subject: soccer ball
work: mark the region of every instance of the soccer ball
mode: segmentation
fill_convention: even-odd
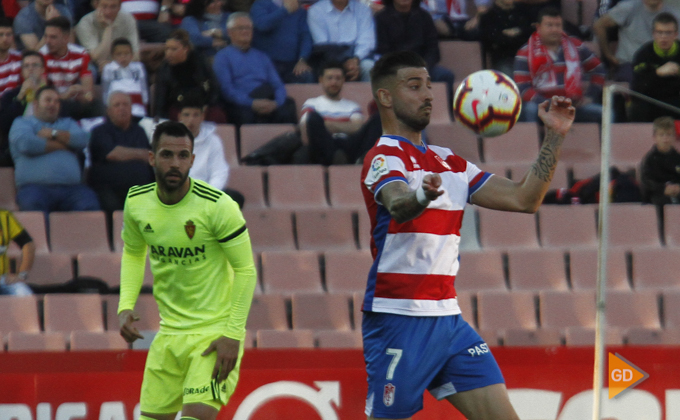
[[[513,80],[503,73],[493,70],[480,70],[466,77],[456,90],[454,97],[454,115],[457,121],[481,136],[488,137],[494,137],[508,132],[517,121],[521,110],[521,99],[519,91]]]

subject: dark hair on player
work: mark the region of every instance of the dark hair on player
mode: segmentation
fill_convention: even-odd
[[[153,133],[151,146],[154,153],[157,151],[160,141],[160,137],[164,134],[173,137],[187,137],[190,139],[193,150],[194,137],[190,130],[182,123],[174,121],[166,121],[157,125]]]
[[[111,48],[112,55],[114,51],[117,46],[121,46],[122,45],[130,47],[131,50],[132,48],[131,42],[126,38],[124,37],[120,37],[115,39],[112,43]]]
[[[668,12],[662,12],[657,15],[653,20],[653,29],[657,23],[664,24],[673,23],[676,31],[678,30],[678,21],[673,14],[672,14]]]
[[[7,18],[3,16],[1,17],[0,18],[0,27],[6,27],[13,28],[13,25],[11,21]]]
[[[167,40],[175,40],[181,43],[185,47],[192,50],[192,45],[190,39],[189,33],[183,29],[177,29],[173,30]]]
[[[427,67],[427,65],[423,58],[415,52],[407,51],[401,51],[384,55],[376,62],[371,71],[371,86],[374,96],[377,91],[382,85],[385,79],[392,76],[396,76],[397,72],[403,68],[416,68]]]
[[[53,91],[58,94],[57,88],[52,85],[46,85],[41,87],[36,91],[34,100],[37,102],[42,94],[44,92],[49,90]]]
[[[43,67],[45,67],[45,65],[44,56],[38,52],[33,50],[24,50],[22,53],[22,63],[25,58],[33,56],[38,57],[39,57],[42,63]]]
[[[54,27],[59,28],[62,32],[66,33],[71,31],[71,24],[67,17],[59,16],[46,21],[45,27]]]
[[[320,69],[319,70],[319,75],[320,77],[324,75],[325,71],[329,69],[340,69],[345,76],[346,72],[342,62],[329,60],[329,61],[324,62]]]
[[[561,14],[560,10],[553,6],[547,6],[539,11],[536,22],[539,24],[542,22],[543,17],[547,16],[550,17],[562,17]]]

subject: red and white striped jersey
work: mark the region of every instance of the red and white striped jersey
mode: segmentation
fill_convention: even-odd
[[[13,50],[8,50],[8,56],[4,61],[0,62],[0,96],[6,91],[19,86],[21,75],[21,61],[22,57],[20,52]]]
[[[445,148],[436,146],[416,146],[404,138],[396,136],[382,136],[378,142],[367,154],[362,171],[362,190],[371,222],[371,250],[374,262],[369,274],[363,310],[414,316],[440,316],[460,314],[454,283],[459,266],[458,249],[460,241],[460,230],[465,205],[471,196],[492,176]],[[393,220],[389,212],[376,198],[382,187],[391,182],[406,182],[411,190],[419,189],[425,175],[438,172],[442,180],[441,188],[445,193],[431,202],[421,215],[414,219],[401,224]]]
[[[155,20],[158,16],[160,8],[160,2],[155,0],[122,0],[121,5],[121,10],[132,14],[136,20]]]
[[[59,93],[63,93],[71,86],[79,82],[81,77],[92,74],[88,67],[90,61],[90,57],[84,48],[74,44],[68,44],[68,52],[62,57],[56,57],[49,53],[47,45],[44,45],[39,51],[45,59],[47,79],[54,85]]]

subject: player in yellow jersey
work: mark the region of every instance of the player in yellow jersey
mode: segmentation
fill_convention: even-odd
[[[35,246],[31,237],[21,224],[17,221],[14,215],[8,210],[0,209],[0,295],[28,295],[32,294],[31,288],[24,283],[27,279],[34,260],[35,252]],[[11,241],[13,241],[22,249],[22,255],[21,262],[15,275],[10,273],[9,259],[7,253]]]
[[[184,420],[213,420],[234,391],[238,378],[247,318],[256,282],[256,274],[248,231],[238,205],[224,193],[201,181],[187,177],[193,162],[193,135],[182,123],[166,122],[157,126],[153,136],[149,162],[154,169],[156,183],[130,188],[126,199],[122,237],[125,242],[121,265],[120,303],[118,310],[122,336],[129,342],[142,337],[133,324],[139,318],[133,311],[143,280],[146,254],[148,249],[154,280],[153,290],[161,318],[160,332],[155,337],[148,354],[140,398],[142,420],[173,420],[180,409]]]

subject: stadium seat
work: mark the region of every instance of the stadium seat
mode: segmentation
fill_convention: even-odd
[[[565,341],[567,346],[588,346],[590,347],[594,346],[596,337],[595,328],[587,327],[567,327],[565,330]],[[612,327],[607,327],[605,331],[605,344],[608,345],[614,346],[623,344],[623,335],[619,328]]]
[[[677,222],[680,220],[680,206],[664,206],[664,219],[666,222],[664,223],[665,235],[665,242],[668,247],[680,248],[680,223]]]
[[[513,290],[538,291],[543,290],[568,290],[564,251],[556,249],[538,249],[532,250],[510,249],[508,253],[509,279],[510,288]]]
[[[612,326],[624,329],[635,327],[642,327],[650,329],[660,329],[661,327],[659,316],[658,300],[656,292],[647,290],[642,291],[631,292],[623,291],[608,291],[606,297],[607,324]]]
[[[511,213],[492,210],[484,208],[479,208],[480,234],[480,239],[483,248],[497,248],[506,249],[522,247],[525,248],[539,248],[536,227],[536,219],[533,214]]]
[[[291,132],[295,130],[295,125],[291,124],[245,124],[240,127],[240,157],[242,158],[264,145],[276,137],[287,132]]]
[[[664,324],[664,328],[671,329],[680,330],[680,311],[676,309],[680,307],[680,290],[666,290],[663,292]]]
[[[480,43],[476,41],[439,41],[439,46],[441,58],[439,65],[447,68],[453,72],[457,82],[462,82],[465,77],[475,72],[483,69],[483,61]]]
[[[58,254],[36,254],[29,276],[27,283],[39,286],[61,284],[68,282],[74,277],[73,268],[73,262],[70,255]]]
[[[630,168],[638,168],[642,159],[653,145],[653,131],[651,123],[628,123],[626,124],[613,124],[611,127],[611,164],[623,170]]]
[[[45,223],[45,214],[40,211],[25,211],[23,212],[17,212],[13,214],[17,220],[30,235],[36,248],[36,254],[45,254],[50,252],[48,244]],[[9,249],[14,255],[18,255],[20,252],[18,247],[13,241]]]
[[[261,275],[264,291],[267,294],[271,293],[289,295],[293,293],[307,292],[318,293],[323,292],[320,273],[318,253],[310,251],[269,251],[261,253],[262,265]]]
[[[536,123],[518,123],[508,132],[500,136],[493,138],[483,138],[483,152],[484,162],[489,163],[533,163],[538,156],[539,144]]]
[[[243,195],[245,200],[244,209],[258,209],[265,208],[266,206],[263,182],[263,174],[264,168],[257,166],[239,166],[230,168],[230,174],[228,180],[228,187],[238,191]]]
[[[106,253],[92,253],[78,254],[77,259],[79,277],[85,276],[99,278],[103,280],[109,287],[114,288],[120,286],[121,254],[108,252]]]
[[[368,213],[365,209],[364,211],[358,211],[358,236],[360,248],[363,250],[370,250],[371,232],[371,222]]]
[[[449,109],[449,102],[447,96],[446,84],[443,82],[434,82],[432,85],[432,93],[434,97],[432,104],[432,112],[430,118],[430,124],[446,124],[452,122]]]
[[[325,252],[325,279],[328,292],[333,293],[351,293],[365,290],[369,271],[373,263],[373,259],[369,251],[364,250],[360,251],[354,250],[348,251],[329,251]]]
[[[569,250],[570,264],[570,276],[572,288],[576,290],[595,290],[597,285],[598,269],[598,249],[579,248]],[[623,249],[611,249],[610,247],[607,258],[607,290],[630,290],[630,286],[628,281],[626,263],[626,256]]]
[[[359,165],[330,165],[328,169],[329,194],[331,206],[338,208],[347,208],[358,209],[365,212],[365,205],[362,192],[361,177],[361,171],[362,167]]]
[[[47,332],[59,332],[70,333],[72,331],[81,331],[104,332],[102,301],[100,295],[96,294],[46,294],[44,300],[44,330]]]
[[[559,331],[554,329],[546,329],[542,328],[536,330],[514,329],[507,329],[502,335],[503,342],[504,346],[561,346],[561,336]]]
[[[455,280],[455,286],[457,291],[470,291],[491,290],[506,291],[507,289],[503,267],[503,261],[500,251],[496,250],[484,250],[477,252],[465,252],[460,254],[459,263],[459,270]]]
[[[345,82],[340,96],[359,104],[366,118],[369,118],[370,104],[374,101],[370,82]],[[302,108],[303,103],[298,104],[298,108]],[[314,95],[318,97],[321,93]]]
[[[324,175],[324,168],[319,165],[282,165],[268,167],[269,193],[269,203],[271,207],[278,208],[289,208],[293,209],[308,208],[326,208],[328,205],[326,198]]]
[[[79,253],[102,253],[111,251],[108,238],[104,212],[98,211],[88,211],[86,212],[54,212],[50,213],[49,218],[50,243],[52,252],[75,255]]]
[[[455,154],[460,156],[466,160],[477,164],[481,161],[479,153],[479,141],[476,134],[460,124],[454,123],[448,123],[446,124],[429,124],[426,130],[427,139],[430,144],[448,148],[452,150]]]
[[[40,332],[40,327],[37,300],[34,295],[24,296],[17,296],[5,295],[0,297],[0,330],[4,333],[16,332],[35,333]]]
[[[316,334],[317,343],[319,348],[331,348],[362,349],[362,336],[361,331],[318,331]]]
[[[254,347],[255,335],[256,334],[252,331],[246,330],[246,335],[244,341],[244,349],[250,349]]]
[[[599,163],[572,163],[572,171],[573,179],[576,181],[587,179],[599,174],[601,168]]]
[[[0,208],[12,211],[18,210],[18,206],[16,202],[16,194],[14,172],[14,167],[0,167]]]
[[[541,291],[539,294],[539,312],[541,327],[563,329],[567,327],[577,326],[595,328],[596,300],[595,291]]]
[[[583,163],[588,162],[597,163],[600,159],[600,137],[599,124],[595,123],[574,123],[572,126],[563,143],[560,155],[560,161],[568,165],[576,163]]]
[[[283,296],[271,294],[256,296],[253,299],[247,322],[246,328],[253,331],[260,330],[285,330],[289,329],[286,312],[286,302]]]
[[[664,330],[641,328],[630,328],[626,334],[626,344],[631,345],[651,346],[660,345],[671,345],[675,346],[680,345],[680,331],[675,329],[671,330],[668,329]]]
[[[301,210],[297,210],[295,214],[298,249],[303,250],[327,251],[330,250],[353,250],[357,249],[353,225],[353,211],[350,209],[338,209],[330,208],[318,210],[314,209]]]
[[[312,330],[288,330],[284,331],[276,330],[258,330],[256,334],[256,348],[314,348],[314,338]]]
[[[564,188],[568,188],[569,186],[567,167],[563,162],[559,162],[555,170],[550,186],[551,189]],[[504,165],[510,172],[510,179],[517,181],[521,181],[524,177],[531,169],[533,163],[517,163],[515,164],[511,163]]]
[[[7,337],[8,351],[13,352],[51,351],[66,351],[66,340],[63,333],[55,332],[24,332],[14,331],[9,333]]]
[[[658,291],[668,289],[680,289],[680,249],[666,249],[645,249],[633,250],[632,254],[633,278],[633,287],[637,290],[649,289]]]
[[[459,306],[461,310],[461,314],[464,320],[468,322],[475,329],[477,324],[474,312],[473,297],[473,293],[462,291],[456,290],[457,296],[457,301]]]
[[[112,217],[112,232],[113,248],[114,252],[121,253],[123,250],[124,242],[121,236],[122,231],[123,227],[123,223],[124,215],[122,210],[118,210],[113,212]]]
[[[273,209],[244,209],[243,213],[249,233],[253,249],[257,252],[282,250],[289,251],[295,250],[295,245],[292,214],[289,210]]]
[[[501,332],[508,329],[527,329],[531,330],[537,328],[536,312],[534,301],[534,293],[528,292],[480,291],[477,296],[478,320],[480,330],[493,331]]]
[[[236,129],[234,125],[230,124],[216,124],[216,134],[220,137],[226,160],[231,169],[236,168],[239,164],[236,141]]]
[[[351,330],[350,311],[348,295],[342,294],[308,293],[294,293],[291,300],[292,306],[292,325],[293,329],[328,330],[334,330],[347,331]]]
[[[571,247],[596,247],[598,243],[597,236],[597,229],[595,215],[595,206],[591,205],[581,205],[577,206],[561,205],[544,205],[540,207],[538,214],[539,228],[541,239],[541,246],[546,247],[564,248]]]
[[[70,351],[77,351],[110,350],[125,350],[129,348],[128,344],[122,336],[118,332],[110,331],[101,332],[79,331],[72,331],[70,338]]]
[[[323,95],[323,91],[319,83],[291,83],[285,85],[287,96],[291,98],[295,101],[297,115],[299,120],[301,114],[301,110],[303,105],[307,99],[314,98]],[[341,94],[344,98],[346,92],[341,92]]]
[[[360,292],[357,292],[352,295],[353,317],[354,329],[361,331],[363,313],[362,308],[364,296],[364,291]]]
[[[160,317],[157,303],[153,295],[142,293],[138,297],[134,310],[140,319],[132,324],[140,331],[158,331],[160,327]],[[117,314],[119,301],[119,295],[116,294],[112,295],[103,295],[102,298],[106,304],[107,323],[106,324],[108,331],[119,331],[120,327]]]
[[[650,205],[630,204],[620,204],[611,204],[609,218],[609,247],[624,247],[627,249],[647,247],[660,247],[659,231],[655,206]]]

